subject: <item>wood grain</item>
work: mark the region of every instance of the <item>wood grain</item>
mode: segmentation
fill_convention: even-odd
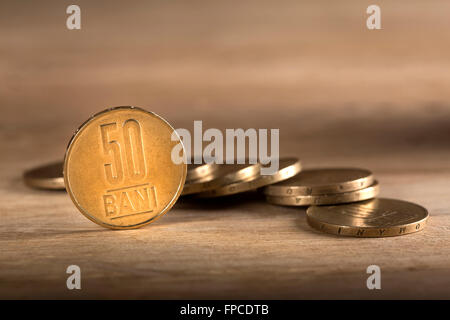
[[[450,298],[450,112],[449,1],[381,1],[383,31],[368,31],[364,26],[368,1],[275,2],[266,0],[238,2],[212,1],[134,1],[128,7],[117,1],[76,1],[82,9],[82,31],[68,31],[65,27],[65,2],[44,2],[38,8],[29,1],[2,1],[0,11],[0,107],[0,298],[365,298]],[[417,202],[428,209],[432,218],[424,232],[395,238],[373,239],[341,238],[316,232],[307,226],[304,209],[268,206],[258,194],[239,195],[228,199],[209,201],[180,200],[164,218],[140,230],[108,231],[83,218],[64,192],[35,191],[26,187],[21,180],[23,170],[49,161],[61,159],[73,130],[91,114],[114,105],[136,105],[161,114],[176,127],[192,128],[193,120],[204,120],[204,128],[280,128],[280,154],[301,157],[304,167],[357,166],[372,169],[381,185],[381,196]],[[66,290],[66,268],[73,263],[82,269],[82,290]],[[366,289],[366,268],[373,263],[382,269],[382,291]]]

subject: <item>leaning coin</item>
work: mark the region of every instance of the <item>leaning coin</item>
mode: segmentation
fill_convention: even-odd
[[[215,189],[199,194],[199,197],[214,197],[230,195],[249,191],[275,183],[288,179],[298,174],[301,170],[301,163],[299,159],[295,158],[281,158],[279,161],[279,167],[278,171],[271,175],[260,175],[248,181],[241,181],[227,185],[223,187]]]
[[[310,226],[318,230],[328,233],[345,236],[366,237],[382,237],[397,236],[416,232],[421,230],[425,227],[428,217],[428,213],[426,209],[418,205],[404,201],[392,199],[379,198],[358,203],[352,204],[332,206],[312,206],[307,209],[307,220]]]
[[[254,164],[220,164],[214,172],[208,176],[198,180],[190,181],[185,185],[182,195],[185,195],[203,192],[222,187],[236,182],[252,180],[258,177],[260,172],[260,163]]]
[[[374,184],[369,187],[359,190],[341,193],[310,196],[276,196],[266,195],[266,199],[269,203],[278,205],[291,206],[323,205],[339,204],[344,203],[348,203],[366,200],[371,199],[377,196],[379,192],[379,185],[377,181],[375,181]]]
[[[63,162],[56,162],[38,167],[29,170],[25,172],[23,177],[26,184],[31,187],[39,189],[58,190],[65,190],[63,172]]]
[[[215,163],[208,163],[194,164],[192,159],[191,164],[187,164],[187,169],[186,182],[191,181],[192,181],[204,178],[210,175],[216,170],[218,169],[219,165]]]
[[[186,175],[186,163],[175,164],[171,156],[172,149],[177,148],[184,159],[185,150],[175,131],[166,120],[155,114],[136,107],[117,107],[100,112],[93,116],[80,127],[70,141],[66,152],[64,164],[64,177],[66,189],[77,208],[89,219],[102,226],[115,229],[138,228],[154,221],[171,209],[181,193]],[[178,139],[171,140],[175,135]]]
[[[372,173],[368,170],[364,169],[350,168],[330,168],[328,169],[316,169],[304,170],[294,177],[279,183],[269,186],[264,189],[265,194],[273,196],[301,196],[325,194],[348,192],[366,188],[373,184],[374,180]]]
[[[214,188],[214,184],[212,182],[215,178],[215,176],[211,174],[207,176],[200,179],[188,181],[187,180],[185,184],[182,193],[182,195],[188,195],[192,194],[199,193],[205,190],[209,190],[212,188]]]

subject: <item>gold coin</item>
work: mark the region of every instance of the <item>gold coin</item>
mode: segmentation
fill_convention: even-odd
[[[29,170],[25,172],[23,177],[26,184],[31,187],[40,189],[61,190],[65,189],[64,183],[63,172],[63,162],[56,162],[48,164]]]
[[[310,226],[318,230],[329,233],[346,236],[367,237],[382,237],[397,236],[415,232],[422,230],[425,226],[428,218],[428,213],[426,209],[418,205],[404,201],[392,199],[379,198],[358,203],[344,205],[330,206],[312,206],[307,209],[307,220]]]
[[[301,170],[301,162],[296,158],[281,158],[279,161],[279,170],[275,173],[271,175],[260,175],[248,181],[242,181],[230,184],[223,187],[204,192],[199,195],[201,197],[214,197],[230,195],[249,191],[275,183],[288,179],[298,174]]]
[[[187,164],[187,172],[186,181],[192,181],[204,178],[210,175],[216,170],[218,169],[219,165],[215,163],[208,163],[194,164],[192,160],[191,164]]]
[[[211,174],[211,175],[196,180],[186,181],[182,193],[182,195],[188,195],[192,194],[199,193],[205,190],[209,190],[212,188],[214,188],[214,184],[210,183],[215,179],[215,176]]]
[[[264,189],[265,194],[273,196],[299,196],[316,195],[338,193],[353,191],[366,188],[373,184],[374,180],[372,173],[368,170],[363,169],[341,168],[332,168],[328,169],[316,169],[304,170],[294,177],[279,183],[269,186]]]
[[[186,183],[182,193],[184,195],[198,193],[214,189],[240,181],[246,181],[257,178],[260,172],[260,163],[254,164],[220,164],[214,172],[208,176],[201,179]]]
[[[377,196],[379,192],[379,185],[377,181],[375,181],[374,184],[369,187],[359,190],[341,193],[319,195],[309,196],[276,196],[266,195],[266,199],[269,203],[278,205],[291,206],[323,205],[337,204],[354,202],[366,200],[371,199]]]
[[[186,175],[186,163],[175,164],[171,157],[172,150],[181,140],[172,141],[171,137],[175,131],[166,120],[155,114],[136,107],[117,107],[100,112],[93,116],[78,129],[69,143],[64,160],[64,178],[67,191],[76,206],[86,217],[102,226],[115,229],[138,228],[154,221],[168,211],[174,205],[182,190]],[[183,147],[181,156],[185,157]]]

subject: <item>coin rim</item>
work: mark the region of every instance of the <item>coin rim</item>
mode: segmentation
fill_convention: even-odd
[[[379,194],[380,188],[379,184],[376,179],[373,184],[368,187],[363,189],[340,193],[326,194],[321,195],[305,196],[278,196],[266,195],[266,201],[271,204],[285,206],[301,206],[324,205],[343,204],[347,203],[351,203],[368,200],[375,198]],[[368,192],[371,197],[355,200],[337,201],[331,200],[335,197],[350,197],[360,192]],[[332,202],[320,203],[316,203],[319,199],[322,201],[330,201]],[[295,201],[297,198],[301,198],[300,202]]]
[[[302,169],[302,167],[300,159],[293,157],[285,157],[278,160],[294,160],[294,163],[279,170],[272,175],[268,176],[259,175],[254,179],[247,181],[240,181],[235,183],[229,184],[219,188],[208,191],[203,192],[198,195],[198,197],[205,198],[212,198],[231,195],[239,193],[246,192],[267,186],[276,183],[286,180],[298,174]],[[287,174],[291,174],[291,171],[293,171],[292,175],[286,176]],[[258,185],[258,180],[263,181]],[[229,190],[234,187],[233,191]]]
[[[205,163],[193,169],[189,170],[190,169],[187,170],[186,181],[192,182],[201,179],[210,175],[216,170],[218,169],[219,165],[213,162],[211,163]],[[206,173],[202,171],[206,170]]]
[[[187,167],[186,163],[182,163],[183,167],[182,179],[179,185],[176,193],[172,199],[163,209],[159,214],[143,222],[137,224],[124,226],[111,225],[100,220],[90,215],[78,202],[75,198],[70,189],[70,186],[66,172],[67,172],[68,159],[73,145],[77,138],[90,122],[102,115],[109,112],[119,110],[135,110],[143,112],[151,116],[158,118],[164,122],[169,128],[173,130],[182,146],[183,152],[185,155],[186,153],[184,145],[180,137],[174,128],[170,124],[170,123],[156,113],[148,111],[139,107],[131,106],[119,106],[115,107],[109,108],[95,114],[90,117],[79,126],[69,141],[65,152],[64,161],[63,173],[65,188],[72,201],[81,213],[90,220],[97,224],[107,228],[118,230],[121,229],[134,229],[142,227],[155,221],[161,217],[171,209],[178,199],[181,194],[186,179]]]
[[[43,190],[65,190],[65,185],[63,176],[50,178],[40,177],[42,178],[31,177],[30,175],[57,164],[61,164],[61,167],[63,167],[63,161],[56,161],[48,163],[26,170],[23,174],[23,179],[26,185],[32,188]]]
[[[408,201],[390,198],[377,198],[380,200],[392,200],[407,203],[420,208],[424,210],[427,215],[421,219],[411,223],[382,228],[380,227],[361,227],[333,224],[335,223],[324,222],[316,218],[312,217],[308,213],[311,209],[322,206],[311,206],[307,208],[306,213],[307,221],[311,228],[324,233],[331,234],[338,236],[354,237],[361,238],[383,238],[400,236],[414,233],[422,231],[426,226],[428,222],[429,216],[428,210],[424,207],[415,203]],[[420,228],[400,234],[392,234],[388,233],[385,235],[369,235],[365,232],[361,235],[345,233],[333,232],[340,229],[343,230],[353,231],[357,232],[359,230],[370,231],[382,229],[390,230],[396,228],[407,228],[416,225],[420,223]],[[326,228],[321,228],[317,226],[322,225],[328,226]],[[349,204],[341,204],[344,205],[349,205],[353,203],[348,203]],[[359,204],[356,201],[354,204]],[[332,205],[324,205],[327,206],[334,206]]]
[[[371,186],[374,183],[375,179],[372,171],[362,168],[343,168],[312,168],[304,170],[301,172],[327,170],[358,170],[368,172],[368,176],[360,178],[354,180],[350,180],[339,183],[322,185],[313,187],[303,186],[282,186],[273,185],[267,186],[264,190],[264,194],[272,196],[316,196],[328,194],[336,194],[350,192],[364,189]],[[287,193],[290,189],[291,193]]]

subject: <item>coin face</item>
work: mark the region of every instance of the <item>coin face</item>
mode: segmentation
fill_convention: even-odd
[[[278,196],[266,195],[266,199],[269,203],[277,205],[294,206],[319,205],[326,205],[348,203],[366,200],[371,199],[375,197],[379,194],[379,185],[376,180],[372,185],[366,188],[354,191],[340,193],[326,194],[321,195],[299,196]]]
[[[203,197],[214,197],[230,195],[249,191],[281,181],[288,179],[294,176],[300,172],[301,168],[301,164],[298,158],[281,158],[279,161],[279,170],[275,173],[271,175],[263,175],[255,176],[254,178],[247,181],[241,181],[234,183],[202,193],[198,196]]]
[[[325,232],[339,235],[363,237],[380,237],[397,236],[415,232],[422,230],[425,226],[428,218],[428,213],[426,209],[418,205],[409,202],[393,199],[380,198],[352,204],[330,206],[312,206],[307,209],[307,219],[309,224],[314,228]]]
[[[274,196],[300,196],[326,194],[347,192],[366,188],[373,184],[374,180],[372,173],[369,170],[353,168],[332,168],[328,169],[316,169],[304,170],[294,177],[274,185],[266,187],[263,193]]]
[[[29,170],[24,173],[24,180],[27,185],[31,187],[40,189],[57,190],[65,190],[63,172],[63,162],[57,162],[48,164]]]
[[[116,107],[96,114],[83,124],[71,139],[66,152],[64,164],[64,177],[66,188],[72,200],[79,210],[89,219],[105,227],[116,229],[137,228],[152,222],[167,212],[174,205],[182,190],[186,175],[186,163],[176,164],[171,159],[172,149],[181,141],[167,121],[155,114],[136,107]],[[173,133],[179,139],[171,140]]]

